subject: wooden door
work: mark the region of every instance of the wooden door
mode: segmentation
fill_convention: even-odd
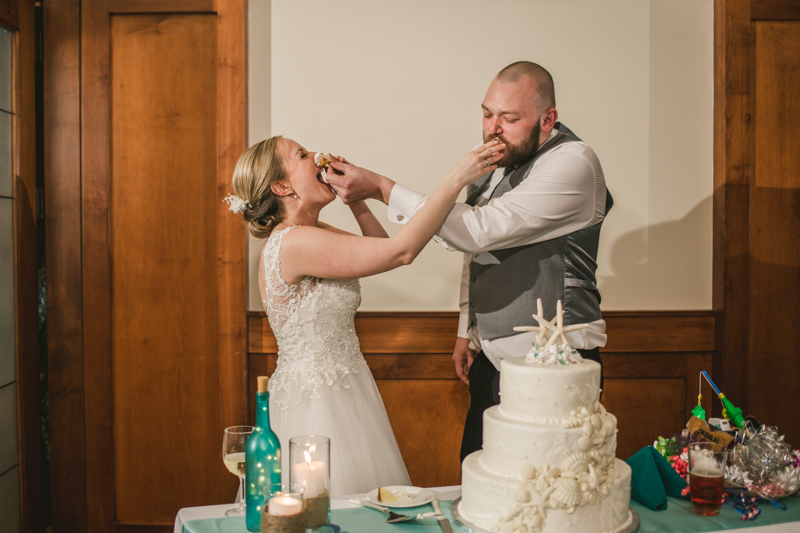
[[[800,413],[790,405],[800,382],[800,364],[797,357],[800,290],[800,113],[800,4],[791,0],[716,1],[715,166],[714,235],[715,243],[714,305],[722,312],[719,331],[721,386],[729,398],[762,423],[777,427],[795,447],[800,443]]]
[[[47,135],[51,157],[48,166],[48,213],[55,234],[65,238],[49,241],[48,257],[53,257],[53,277],[64,284],[51,286],[49,304],[58,317],[52,333],[52,418],[59,421],[52,428],[55,531],[170,531],[177,511],[183,507],[234,501],[238,482],[221,464],[222,429],[246,422],[245,281],[245,241],[241,223],[223,204],[235,163],[245,146],[245,1],[186,1],[69,0],[45,3],[45,30],[48,56]]]

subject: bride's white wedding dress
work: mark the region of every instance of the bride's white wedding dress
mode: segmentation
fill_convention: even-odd
[[[265,284],[264,305],[279,348],[277,367],[269,380],[270,403],[270,425],[281,441],[283,472],[289,473],[289,438],[310,434],[326,436],[331,439],[331,495],[336,496],[365,492],[385,485],[410,485],[410,480],[385,410],[379,391],[362,355],[354,326],[354,316],[361,301],[359,280],[334,280],[305,277],[298,284],[288,285],[280,275],[280,252],[282,240],[292,227],[272,232],[264,247],[263,253]]]

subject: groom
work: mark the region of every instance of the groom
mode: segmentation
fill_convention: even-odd
[[[558,299],[564,303],[564,325],[588,323],[590,327],[567,334],[569,341],[584,357],[601,363],[599,349],[606,344],[605,324],[601,316],[595,273],[601,224],[612,205],[600,163],[592,149],[558,121],[553,81],[549,73],[539,65],[524,61],[508,65],[493,79],[482,104],[484,142],[497,137],[508,147],[495,172],[487,174],[468,188],[466,202],[454,206],[435,239],[449,250],[464,252],[459,328],[453,355],[457,375],[469,385],[471,399],[461,446],[461,459],[482,447],[483,410],[499,403],[499,369],[502,358],[525,356],[537,334],[513,332],[513,326],[531,324],[537,297],[543,300],[545,319],[554,318]],[[327,179],[345,203],[372,197],[388,204],[389,219],[402,225],[423,205],[427,198],[377,174],[335,162]]]

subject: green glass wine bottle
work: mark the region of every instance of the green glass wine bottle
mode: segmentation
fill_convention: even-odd
[[[265,504],[263,488],[281,482],[281,456],[280,441],[270,427],[269,410],[269,395],[267,391],[268,377],[260,375],[257,379],[258,389],[256,396],[256,420],[255,429],[247,441],[246,452],[246,526],[249,531],[257,532],[261,530],[261,513]]]

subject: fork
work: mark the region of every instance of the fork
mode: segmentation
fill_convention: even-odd
[[[380,506],[358,498],[352,498],[349,502],[371,508],[388,514],[387,523],[396,523],[410,520],[430,518],[439,515],[435,512],[421,513],[415,516],[411,516],[399,514],[386,507]]]

